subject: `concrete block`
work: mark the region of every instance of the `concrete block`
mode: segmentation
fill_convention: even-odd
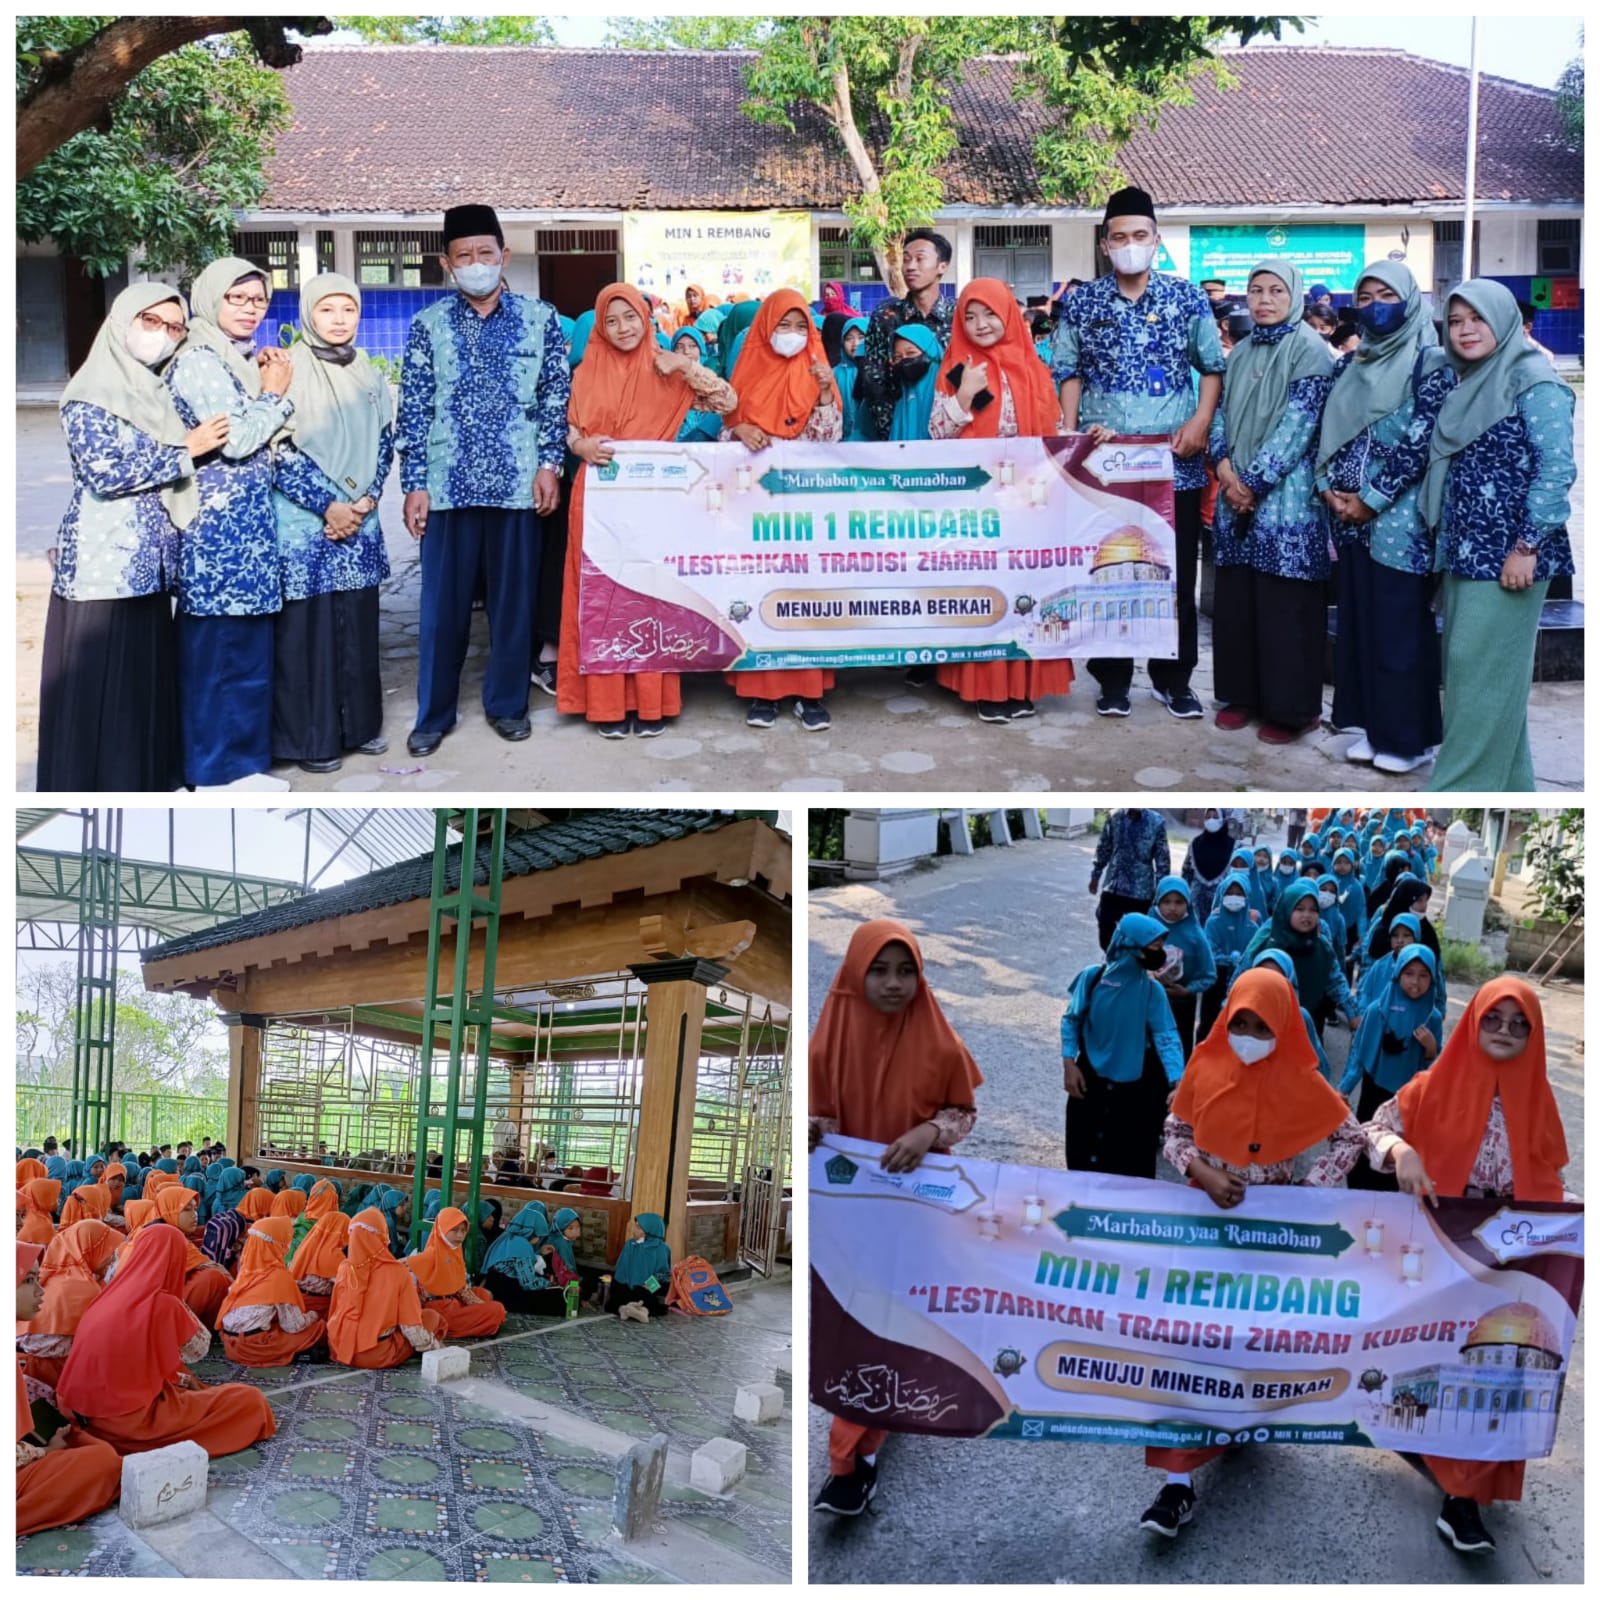
[[[616,1470],[612,1517],[614,1529],[627,1541],[642,1538],[651,1533],[657,1521],[659,1501],[667,1457],[668,1440],[665,1434],[659,1433],[632,1446],[619,1461]]]
[[[767,1423],[779,1420],[783,1412],[784,1392],[776,1383],[748,1383],[737,1387],[734,1412],[737,1419],[757,1423]]]
[[[746,1474],[746,1447],[738,1441],[719,1437],[709,1441],[694,1452],[691,1458],[690,1482],[692,1487],[713,1494],[724,1494]]]
[[[430,1350],[423,1353],[421,1367],[421,1382],[425,1385],[439,1385],[466,1379],[470,1372],[470,1354],[464,1347],[447,1346],[440,1349]]]
[[[174,1445],[123,1457],[119,1514],[123,1521],[135,1529],[157,1525],[205,1508],[207,1487],[208,1459],[206,1451],[194,1441],[183,1441]]]

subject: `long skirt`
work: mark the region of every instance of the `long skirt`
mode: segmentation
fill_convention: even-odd
[[[403,1332],[397,1328],[377,1345],[358,1352],[352,1361],[335,1363],[367,1370],[386,1370],[404,1365],[418,1354]],[[444,1337],[444,1321],[431,1307],[423,1307],[422,1312],[422,1325],[436,1338]]]
[[[1119,1174],[1154,1179],[1156,1172],[1169,1087],[1156,1050],[1147,1043],[1141,1076],[1123,1083],[1102,1077],[1082,1051],[1078,1059],[1087,1086],[1082,1099],[1068,1099],[1066,1111],[1066,1165],[1069,1170]]]
[[[426,1301],[426,1308],[437,1314],[443,1323],[445,1337],[454,1339],[491,1336],[499,1332],[505,1321],[507,1311],[486,1288],[471,1289],[479,1302],[472,1307],[453,1297],[434,1298]]]
[[[632,1303],[642,1303],[652,1316],[658,1316],[666,1310],[665,1297],[661,1291],[651,1291],[641,1286],[624,1285],[613,1280],[607,1292],[603,1309],[614,1314],[619,1313],[623,1306]]]
[[[52,591],[48,605],[41,669],[37,787],[39,792],[169,792],[181,786],[183,778],[179,741],[176,636],[169,594],[105,601],[68,601]]]
[[[1379,1172],[1372,1167],[1368,1156],[1363,1154],[1348,1174],[1347,1188],[1354,1190],[1397,1193],[1398,1183],[1393,1172]],[[1383,1089],[1370,1077],[1363,1073],[1355,1113],[1357,1120],[1363,1124],[1370,1122],[1380,1106],[1393,1097],[1394,1091]]]
[[[559,712],[584,715],[590,723],[622,722],[629,712],[636,712],[642,720],[654,721],[677,716],[683,708],[679,675],[659,672],[584,674],[579,671],[581,647],[579,592],[583,565],[582,526],[584,499],[584,474],[578,473],[571,492],[566,533],[557,670],[557,708]]]
[[[48,1357],[32,1354],[23,1354],[20,1364],[25,1375],[54,1389],[58,1384],[61,1372],[65,1365],[68,1356]],[[26,1325],[18,1323],[19,1331],[24,1329]]]
[[[1430,603],[1433,577],[1399,571],[1374,561],[1365,545],[1356,545],[1341,551],[1335,572],[1338,610],[1332,719],[1336,726],[1362,729],[1375,751],[1409,758],[1439,744],[1442,732],[1439,637]]]
[[[184,782],[192,787],[220,785],[268,771],[272,758],[274,616],[193,616],[180,612],[177,619],[178,683],[182,736]]]
[[[854,1472],[858,1458],[876,1454],[886,1441],[888,1434],[886,1430],[869,1428],[838,1417],[832,1417],[829,1439],[829,1458],[830,1472],[836,1476],[847,1477]]]
[[[725,674],[725,678],[739,697],[779,701],[791,696],[807,699],[819,699],[835,686],[835,674],[832,670],[816,669],[784,669],[779,670],[743,671]]]
[[[222,1330],[221,1335],[223,1349],[229,1360],[248,1367],[270,1368],[290,1365],[298,1354],[326,1344],[327,1326],[325,1321],[318,1320],[293,1335],[277,1325],[262,1332],[238,1335]]]
[[[181,1391],[170,1379],[144,1408],[114,1416],[83,1419],[86,1430],[126,1456],[193,1439],[213,1458],[233,1454],[276,1434],[276,1419],[264,1394],[252,1385],[238,1383]]]
[[[1069,694],[1074,680],[1074,669],[1070,660],[976,662],[941,666],[937,669],[937,681],[941,687],[954,691],[963,702],[1030,700],[1035,701],[1047,696]]]
[[[115,1448],[73,1426],[66,1431],[66,1446],[18,1469],[16,1531],[18,1537],[82,1521],[113,1504],[119,1498],[122,1460]]]
[[[1484,1506],[1496,1500],[1512,1502],[1522,1499],[1525,1461],[1482,1461],[1454,1459],[1425,1454],[1421,1457],[1446,1495],[1472,1500]]]
[[[277,761],[327,761],[376,738],[383,730],[383,694],[379,661],[379,589],[374,586],[287,601],[276,619],[273,700],[272,754]]]
[[[187,1275],[183,1298],[190,1309],[208,1329],[215,1329],[222,1304],[232,1286],[232,1277],[226,1270],[199,1268]]]
[[[1549,586],[1548,580],[1516,593],[1505,591],[1496,581],[1463,579],[1448,574],[1444,580],[1445,623],[1443,740],[1428,786],[1430,792],[1457,790],[1527,793],[1534,790],[1535,775],[1527,729],[1527,709],[1541,609]]]
[[[537,1289],[525,1288],[513,1276],[494,1270],[488,1274],[495,1298],[509,1313],[560,1318],[565,1316],[566,1307],[564,1293],[546,1280],[542,1280],[546,1286]]]
[[[1145,1460],[1147,1466],[1170,1472],[1190,1472],[1224,1454],[1227,1447],[1215,1446],[1197,1449],[1176,1449],[1160,1447],[1146,1447]]]
[[[1216,570],[1213,631],[1214,693],[1226,705],[1255,709],[1266,721],[1291,729],[1305,728],[1322,711],[1322,668],[1326,628],[1325,584],[1264,574],[1248,566],[1219,566]]]

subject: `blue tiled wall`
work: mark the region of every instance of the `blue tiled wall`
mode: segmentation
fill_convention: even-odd
[[[426,306],[454,292],[450,287],[432,287],[413,289],[367,289],[363,291],[363,304],[359,335],[359,346],[370,355],[382,355],[398,361],[403,351],[410,323],[414,316]],[[298,326],[299,295],[297,290],[275,292],[259,338],[262,343],[279,342],[281,328]]]
[[[1533,327],[1533,337],[1554,354],[1582,356],[1584,352],[1582,294],[1580,289],[1580,307],[1569,310],[1538,310]],[[1496,281],[1504,284],[1519,299],[1526,302],[1529,298],[1533,276],[1496,276]]]

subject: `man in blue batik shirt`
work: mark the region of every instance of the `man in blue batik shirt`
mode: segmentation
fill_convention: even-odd
[[[1150,195],[1129,186],[1114,193],[1107,204],[1100,248],[1112,269],[1063,301],[1052,363],[1067,431],[1085,430],[1103,441],[1115,435],[1166,435],[1173,447],[1177,568],[1178,653],[1176,659],[1148,661],[1153,695],[1179,718],[1201,718],[1203,710],[1189,683],[1197,658],[1196,590],[1207,435],[1220,395],[1226,364],[1211,304],[1202,290],[1186,280],[1150,271],[1161,240]],[[1131,658],[1092,658],[1086,665],[1101,687],[1096,710],[1103,716],[1128,716]],[[1193,373],[1199,373],[1199,400],[1194,399]]]
[[[431,755],[456,722],[460,674],[481,570],[491,636],[482,700],[490,725],[511,742],[529,737],[528,702],[544,517],[556,510],[566,445],[570,373],[564,337],[553,306],[506,289],[503,274],[509,255],[495,211],[486,205],[463,205],[445,211],[443,264],[460,291],[427,307],[413,319],[404,355],[397,427],[406,528],[421,544],[421,596],[418,710],[407,748],[415,756]]]

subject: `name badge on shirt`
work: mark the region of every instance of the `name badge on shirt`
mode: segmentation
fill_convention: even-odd
[[[1146,368],[1147,394],[1153,398],[1161,398],[1166,396],[1168,392],[1168,385],[1164,371],[1158,366],[1150,363]]]

